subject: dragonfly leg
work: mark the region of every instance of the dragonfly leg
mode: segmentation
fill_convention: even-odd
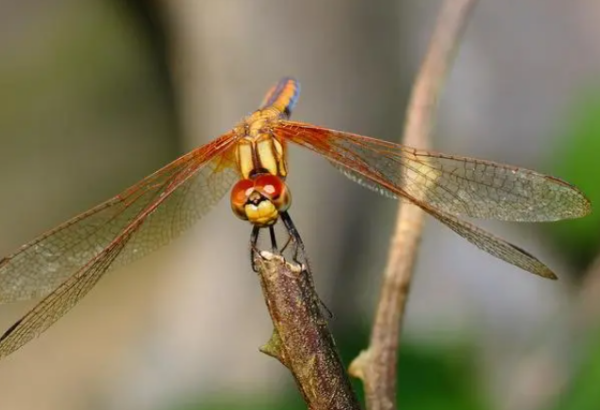
[[[291,218],[287,212],[281,213],[281,218],[287,229],[289,234],[289,238],[284,247],[284,250],[293,240],[295,247],[293,254],[293,261],[297,264],[302,267],[303,273],[307,275],[310,285],[314,290],[315,288],[308,260],[305,253],[304,244]],[[315,290],[314,294],[318,303],[325,312],[329,318],[333,318],[333,314],[323,301],[319,298]],[[300,253],[302,253],[302,259],[305,261],[300,261]]]
[[[258,273],[258,268],[256,264],[255,259],[259,255],[259,251],[257,247],[257,245],[260,229],[258,226],[253,226],[253,227],[250,240],[250,259],[252,268],[254,272]]]
[[[289,234],[288,233],[288,238],[285,243],[283,247],[281,248],[280,253],[283,254],[288,247],[292,242],[294,238]]]
[[[276,254],[279,253],[279,249],[278,249],[276,237],[273,225],[270,225],[269,228],[270,239],[271,241],[272,253]]]
[[[287,212],[281,212],[281,218],[289,234],[291,239],[295,242],[296,245],[294,250],[293,259],[294,262],[300,265],[304,264],[299,260],[299,256],[300,252],[304,253],[305,248],[302,240],[291,218]]]

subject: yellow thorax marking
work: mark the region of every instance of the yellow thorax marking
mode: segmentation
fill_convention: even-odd
[[[257,111],[247,118],[238,129],[246,135],[239,141],[236,151],[236,156],[240,172],[243,178],[248,178],[258,169],[264,170],[271,174],[285,178],[287,174],[285,151],[280,141],[271,134],[270,123],[276,120],[278,113],[269,109]]]

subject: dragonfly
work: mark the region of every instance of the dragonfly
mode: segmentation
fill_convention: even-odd
[[[577,188],[560,179],[523,168],[477,159],[417,149],[368,137],[289,120],[299,97],[300,85],[294,78],[283,78],[269,90],[259,108],[223,135],[175,160],[114,197],[73,218],[24,245],[11,255],[0,260],[0,304],[38,298],[42,300],[0,336],[0,358],[7,356],[41,334],[80,301],[107,272],[141,257],[169,242],[203,216],[230,190],[230,202],[234,215],[252,224],[251,247],[256,245],[258,233],[269,229],[272,239],[275,222],[282,221],[297,246],[304,247],[289,214],[291,194],[285,181],[288,174],[287,150],[289,142],[321,155],[349,178],[384,195],[414,204],[476,246],[496,257],[541,277],[556,279],[555,273],[528,252],[462,219],[466,217],[516,221],[542,222],[581,217],[591,212],[590,202]]]

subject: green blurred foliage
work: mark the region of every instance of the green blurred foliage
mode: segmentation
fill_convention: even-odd
[[[475,410],[484,408],[482,398],[475,374],[474,365],[473,349],[467,346],[449,345],[435,347],[431,345],[420,345],[406,341],[402,341],[400,349],[399,363],[397,368],[398,387],[397,396],[403,410]],[[350,332],[341,335],[338,343],[344,363],[349,364],[368,343],[368,329],[362,331]],[[364,398],[362,394],[362,385],[358,380],[353,380],[356,391],[360,393],[360,399],[364,404]]]
[[[398,400],[403,410],[480,410],[485,408],[482,394],[475,375],[474,366],[473,349],[466,346],[447,346],[443,348],[434,348],[430,346],[422,346],[407,342],[402,344],[398,367]],[[297,390],[290,374],[289,379],[290,389],[280,397],[272,399],[261,397],[212,397],[197,403],[177,406],[168,410],[176,410],[305,410],[306,406]],[[356,332],[345,332],[337,341],[342,359],[347,366],[368,343],[368,330],[364,329]],[[356,379],[351,380],[362,404],[364,400],[361,382]]]
[[[575,375],[571,381],[570,386],[564,394],[556,399],[554,405],[548,410],[597,410],[600,406],[600,389],[597,387],[600,380],[600,329],[596,329],[586,343],[581,343],[581,355],[575,355],[579,361],[579,366],[575,366]]]
[[[591,87],[579,96],[567,116],[567,134],[562,138],[563,142],[561,149],[557,149],[554,163],[558,174],[581,189],[588,197],[592,203],[593,210],[590,216],[580,219],[552,224],[551,230],[560,246],[572,259],[573,263],[585,272],[587,265],[596,257],[600,243],[600,213],[597,209],[600,199],[600,87]],[[576,361],[571,361],[571,370],[574,374],[565,393],[555,400],[552,410],[595,410],[600,408],[600,390],[597,385],[600,380],[600,329],[592,329],[588,334],[586,340],[577,340],[575,345],[577,350],[572,354]]]
[[[582,190],[591,201],[593,205],[600,203],[600,89],[596,88],[586,91],[574,104],[571,112],[567,113],[567,134],[562,137],[562,146],[555,150],[556,154],[552,162],[557,174]],[[591,215],[585,218],[569,221],[564,221],[553,224],[550,229],[558,244],[565,254],[570,255],[572,261],[579,269],[584,269],[596,254],[600,241],[600,212],[593,211]]]

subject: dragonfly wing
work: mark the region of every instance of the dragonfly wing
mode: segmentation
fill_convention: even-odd
[[[514,221],[551,221],[579,217],[590,213],[590,201],[575,187],[559,179],[525,169],[472,158],[453,156],[405,147],[401,145],[358,135],[335,131],[298,122],[282,121],[273,130],[274,134],[283,139],[292,141],[324,156],[346,175],[363,185],[389,196],[421,199],[433,208],[451,215]]]
[[[40,334],[73,307],[97,282],[108,270],[142,256],[168,242],[208,211],[225,193],[237,177],[231,158],[227,150],[236,137],[229,135],[220,138],[179,159],[118,196],[95,209],[66,223],[23,248],[4,262],[1,279],[4,286],[0,288],[22,286],[32,295],[47,294],[45,298],[0,337],[0,357],[6,356]],[[4,297],[15,299],[26,295],[22,290],[8,291],[2,290]],[[48,271],[41,263],[54,263],[58,273]],[[30,281],[23,283],[18,282],[19,275],[29,275]],[[40,288],[35,283],[35,277],[43,279],[44,287]],[[59,282],[56,288],[49,291],[51,283]]]
[[[546,278],[553,279],[557,278],[555,274],[544,264],[525,250],[502,239],[476,226],[465,221],[461,220],[454,216],[431,208],[428,205],[417,200],[411,200],[411,202],[425,210],[429,214],[443,223],[464,238],[479,248],[496,257],[521,268],[527,271]],[[369,181],[362,178],[358,179],[357,173],[350,170],[336,163],[332,164],[351,179],[376,191],[385,196],[393,196],[397,198],[391,191],[381,189],[379,184],[375,183],[368,184]],[[402,200],[407,200],[403,197],[398,198]]]
[[[416,202],[415,204],[419,206],[426,212],[450,228],[455,232],[479,248],[496,257],[531,273],[550,279],[557,279],[557,277],[548,267],[527,251],[500,238],[474,225],[459,219],[454,216],[434,210],[422,203]]]
[[[121,238],[121,240],[106,248],[102,253],[91,260],[89,265],[68,278],[24,316],[9,328],[0,338],[0,358],[7,356],[34,338],[38,336],[65,314],[83,297],[88,293],[109,268],[127,244],[127,238]]]
[[[209,144],[197,149],[171,163],[115,197],[51,230],[25,245],[12,255],[0,260],[0,303],[4,303],[46,296],[73,274],[80,271],[85,265],[103,252],[141,212],[167,192],[169,186],[185,176],[188,180],[168,198],[156,212],[148,216],[148,220],[136,235],[129,239],[129,244],[110,265],[119,266],[154,250],[167,242],[197,219],[222,197],[236,177],[227,156],[220,156],[236,138],[231,134],[226,134]]]
[[[383,196],[405,202],[409,202],[404,197],[399,195],[388,189],[384,188],[379,184],[372,181],[366,178],[361,174],[338,163],[331,160],[329,160],[330,164],[340,172],[353,181],[362,186],[372,190],[378,193]]]

